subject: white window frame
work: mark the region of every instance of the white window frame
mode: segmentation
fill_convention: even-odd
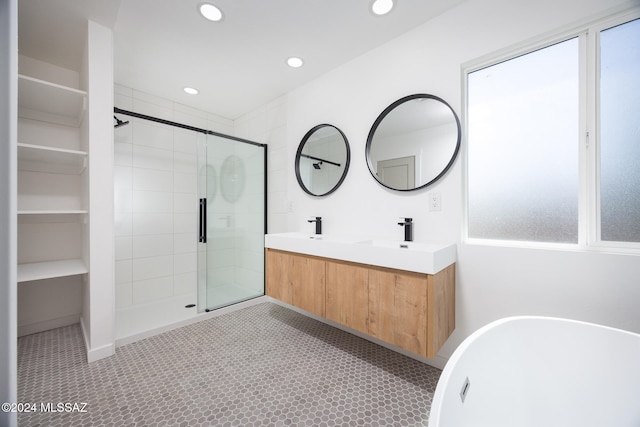
[[[640,18],[640,8],[634,7],[620,12],[603,15],[596,19],[581,23],[566,29],[534,39],[477,59],[462,65],[462,113],[464,149],[462,151],[464,191],[464,210],[462,232],[462,241],[466,243],[493,246],[519,247],[549,249],[640,254],[640,242],[626,242],[604,241],[600,238],[600,199],[599,195],[600,181],[599,159],[600,153],[599,104],[599,91],[600,31]],[[576,37],[579,39],[579,109],[579,184],[578,243],[560,243],[477,238],[469,237],[468,225],[469,221],[468,132],[468,75],[481,69],[504,62]]]

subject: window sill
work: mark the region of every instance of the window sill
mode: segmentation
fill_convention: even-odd
[[[635,243],[617,242],[602,242],[590,245],[569,243],[559,243],[524,241],[496,240],[490,239],[467,238],[463,240],[463,244],[478,246],[482,246],[501,247],[523,249],[531,249],[555,251],[587,252],[594,253],[629,255],[633,255],[640,256],[640,244]]]

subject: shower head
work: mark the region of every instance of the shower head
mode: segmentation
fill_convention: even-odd
[[[115,123],[114,128],[116,128],[129,124],[129,121],[124,121],[120,119],[118,119],[114,114],[114,120],[116,121],[116,125]]]
[[[317,163],[313,163],[313,167],[318,170],[322,169],[321,168],[320,166],[322,163],[321,161]]]

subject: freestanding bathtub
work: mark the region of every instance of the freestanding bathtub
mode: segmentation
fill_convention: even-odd
[[[436,386],[428,427],[465,427],[469,426],[506,427],[640,427],[640,335],[608,327],[571,320],[542,317],[512,317],[493,322],[469,336],[456,350],[446,365]]]

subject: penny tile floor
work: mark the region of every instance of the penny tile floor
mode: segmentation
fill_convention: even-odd
[[[432,367],[273,303],[264,303],[157,335],[119,348],[114,356],[87,364],[80,325],[74,325],[19,338],[18,359],[19,401],[35,403],[39,412],[18,414],[19,426],[287,426],[408,426],[427,425],[432,396],[441,371]],[[78,412],[42,412],[41,402],[45,409],[58,408],[57,403],[78,404],[67,407]]]

